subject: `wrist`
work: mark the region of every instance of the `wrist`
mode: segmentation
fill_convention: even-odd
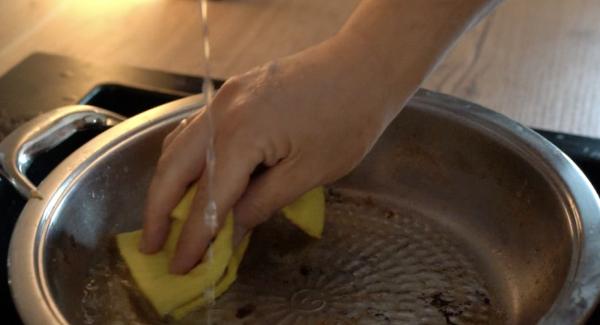
[[[405,102],[423,82],[460,35],[479,17],[497,1],[479,0],[446,1],[424,0],[409,0],[405,1],[385,0],[363,0],[359,5],[351,17],[338,34],[333,38],[333,42],[347,48],[351,48],[357,55],[358,61],[369,66],[370,71],[378,76],[376,85],[386,90],[386,97],[389,105],[397,105]]]
[[[344,29],[329,40],[331,48],[331,60],[341,62],[346,67],[348,79],[353,79],[356,84],[362,85],[362,92],[371,92],[380,104],[377,109],[381,110],[388,122],[396,116],[408,100],[421,84],[430,70],[431,62],[419,55],[413,56],[409,54],[396,57],[385,51],[381,51],[373,44],[374,42],[360,33]]]

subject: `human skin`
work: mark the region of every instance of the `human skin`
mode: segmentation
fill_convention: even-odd
[[[276,211],[316,186],[330,183],[350,172],[367,154],[384,130],[460,36],[496,5],[499,0],[362,0],[344,26],[335,36],[296,54],[273,61],[227,80],[217,93],[211,107],[214,130],[215,165],[213,183],[213,197],[216,203],[218,227],[213,230],[204,223],[204,209],[207,203],[206,191],[199,190],[181,234],[170,267],[172,273],[185,274],[201,260],[208,245],[223,222],[228,211],[234,211],[237,238],[267,219]],[[198,182],[201,189],[207,185],[206,154],[210,136],[207,116],[204,109],[165,138],[156,170],[148,192],[140,251],[150,254],[162,249],[170,227],[169,214],[191,184]],[[261,173],[254,172],[261,165]]]

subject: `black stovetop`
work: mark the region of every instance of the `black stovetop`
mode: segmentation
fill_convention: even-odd
[[[0,141],[20,124],[40,113],[62,106],[79,103],[94,105],[128,116],[132,116],[145,110],[187,95],[200,92],[202,88],[202,78],[135,68],[111,65],[92,64],[56,55],[37,53],[27,58],[0,78]],[[596,189],[600,189],[600,139],[596,139],[541,130],[535,130],[566,153],[582,169]],[[0,209],[3,213],[0,217],[0,261],[6,261],[9,241],[12,230],[26,201],[12,188],[8,182],[0,177]],[[92,130],[72,137],[64,143],[35,159],[26,174],[36,185],[66,156],[101,131]],[[20,320],[14,308],[7,282],[7,271],[5,263],[0,263],[0,299],[4,308],[3,320],[10,324],[19,324]],[[600,323],[600,313],[598,309],[589,323]]]

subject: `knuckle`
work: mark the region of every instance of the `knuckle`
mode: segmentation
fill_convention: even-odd
[[[257,198],[247,201],[243,207],[243,212],[242,216],[244,220],[248,223],[252,224],[257,223],[258,220],[265,218],[268,211],[266,202]]]
[[[242,105],[236,103],[236,104],[230,106],[220,120],[220,122],[216,128],[217,134],[220,137],[232,139],[238,135],[243,134],[243,131],[247,125],[247,119],[244,112]]]
[[[242,89],[244,85],[243,79],[239,76],[234,76],[228,79],[227,79],[225,83],[223,84],[219,90],[219,93],[227,96],[236,93]]]

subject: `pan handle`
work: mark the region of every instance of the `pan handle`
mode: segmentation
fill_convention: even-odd
[[[111,127],[126,119],[123,116],[97,107],[86,105],[73,105],[56,109],[38,116],[22,125],[6,137],[0,144],[0,174],[13,184],[20,194],[29,199],[34,198],[40,199],[42,198],[35,185],[25,176],[25,172],[31,164],[36,155],[52,149],[77,132],[95,127]]]

